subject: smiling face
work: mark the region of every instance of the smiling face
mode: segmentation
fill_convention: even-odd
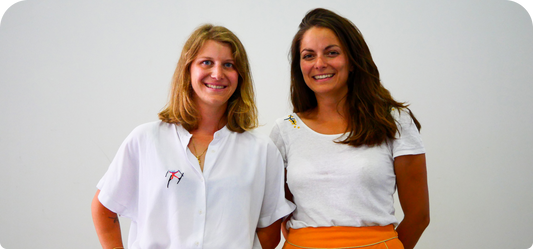
[[[201,108],[216,108],[225,107],[229,99],[235,91],[238,85],[239,74],[234,64],[231,47],[227,44],[211,40],[207,40],[199,51],[196,57],[192,62],[190,66],[191,84],[194,91],[193,99],[196,105]]]
[[[350,69],[348,58],[343,49],[339,40],[333,31],[327,28],[317,27],[313,27],[305,32],[300,43],[300,66],[306,85],[314,92],[317,97],[326,95],[338,98],[344,97],[348,91],[347,82]]]

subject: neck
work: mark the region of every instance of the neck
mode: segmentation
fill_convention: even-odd
[[[224,116],[226,109],[226,105],[215,108],[211,107],[205,107],[199,106],[198,109],[200,116],[197,129],[190,132],[194,135],[204,134],[205,135],[209,134],[212,135],[217,131],[224,127],[227,122],[225,115]]]
[[[317,118],[322,119],[346,119],[348,116],[348,112],[346,108],[346,97],[332,97],[322,96],[316,95],[317,103],[317,107],[313,109],[313,113],[315,114]]]

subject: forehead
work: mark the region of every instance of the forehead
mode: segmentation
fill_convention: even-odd
[[[224,43],[212,40],[206,40],[198,52],[197,57],[206,57],[224,59],[228,60],[233,58],[231,47],[229,44]]]
[[[330,29],[322,27],[312,27],[303,34],[302,39],[300,45],[300,50],[306,49],[310,49],[314,50],[319,49],[323,49],[331,45],[336,45],[341,47],[341,43],[335,33]]]

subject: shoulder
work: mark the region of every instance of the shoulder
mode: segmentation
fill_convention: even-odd
[[[251,130],[240,133],[236,133],[236,134],[239,138],[239,139],[251,142],[259,145],[266,146],[271,142],[270,138],[264,134],[261,133],[254,129],[255,130]]]
[[[269,136],[266,135],[255,130],[247,131],[241,133],[235,133],[239,140],[239,146],[254,147],[254,150],[267,152],[268,154],[279,151],[276,146]]]
[[[299,118],[296,114],[292,113],[280,118],[276,119],[274,128],[275,127],[276,127],[281,130],[286,130],[292,128],[297,125],[298,125],[299,122],[301,122]]]
[[[418,127],[416,123],[413,119],[411,111],[407,108],[402,108],[400,109],[394,108],[391,110],[391,114],[395,120],[397,124],[398,129],[396,134],[396,138],[416,137],[420,137],[420,132]]]
[[[291,140],[290,137],[298,136],[302,136],[302,131],[300,128],[303,124],[301,120],[297,114],[293,113],[281,118],[278,118],[275,123],[270,135],[271,139],[274,140],[275,144],[279,146],[279,140]]]
[[[150,122],[142,124],[134,128],[127,138],[131,139],[135,139],[139,140],[152,139],[158,136],[163,133],[163,134],[171,132],[175,132],[175,124],[168,123],[161,121],[152,121],[154,122]]]
[[[410,114],[410,110],[406,108],[392,108],[391,113],[392,116],[397,123],[402,124],[409,124],[413,122],[413,120]]]
[[[286,115],[277,119],[276,120],[276,124],[281,125],[291,126],[289,125],[295,120],[296,120],[297,115],[295,113],[291,113],[291,114]]]

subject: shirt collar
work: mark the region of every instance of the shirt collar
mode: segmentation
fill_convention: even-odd
[[[192,134],[191,134],[180,124],[175,124],[179,140],[183,149],[187,150],[187,147],[191,138],[192,138]]]
[[[175,124],[178,136],[181,144],[184,149],[186,150],[191,138],[192,138],[192,134],[187,131],[183,126],[179,124]],[[224,138],[224,137],[228,136],[231,132],[227,127],[228,126],[224,126],[224,127],[214,133],[213,137],[213,141]]]
[[[231,132],[227,127],[226,125],[219,130],[215,132],[213,136],[213,140],[217,140],[225,137],[229,135]]]

